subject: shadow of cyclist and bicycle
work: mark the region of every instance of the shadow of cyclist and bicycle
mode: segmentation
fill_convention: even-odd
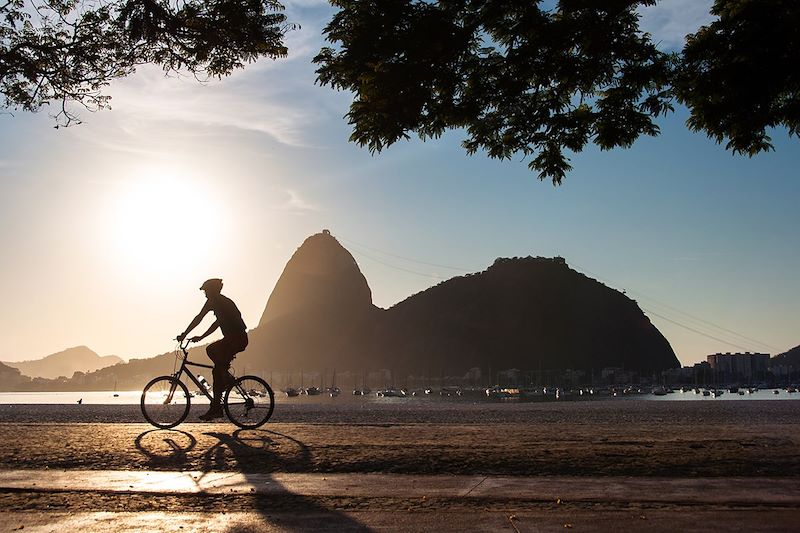
[[[134,445],[146,458],[145,467],[156,470],[200,470],[198,485],[208,473],[231,472],[242,474],[251,485],[264,482],[271,472],[310,472],[312,465],[312,452],[304,443],[288,435],[269,430],[248,430],[238,429],[231,434],[223,432],[212,431],[204,432],[200,440],[214,439],[213,444],[200,453],[198,449],[198,438],[186,431],[153,429],[142,433],[135,439]],[[286,530],[303,530],[316,529],[352,531],[369,531],[368,527],[344,513],[325,507],[311,497],[295,494],[287,490],[263,494],[256,491],[252,494],[239,496],[247,499],[248,508],[257,513],[262,524],[268,528],[277,526]],[[260,530],[260,527],[233,523],[228,531],[232,533],[246,533]],[[280,485],[272,476],[267,478],[272,483]]]

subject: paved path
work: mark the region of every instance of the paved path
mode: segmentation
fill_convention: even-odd
[[[645,478],[623,477],[593,478],[565,477],[535,477],[444,475],[259,473],[209,472],[120,471],[72,470],[0,470],[0,491],[139,493],[164,494],[232,494],[299,495],[311,497],[392,498],[441,498],[483,500],[488,499],[535,502],[568,502],[709,505],[762,505],[800,508],[800,483],[793,478]]]
[[[593,404],[467,406],[442,410],[409,406],[397,412],[389,405],[362,410],[283,405],[287,420],[256,431],[239,431],[227,424],[186,424],[173,431],[159,431],[143,424],[108,423],[107,416],[117,410],[75,410],[90,423],[41,423],[50,416],[37,406],[14,406],[0,415],[0,532],[133,532],[150,531],[247,533],[318,531],[504,531],[515,533],[572,529],[579,531],[795,531],[800,520],[800,431],[798,402],[724,403],[684,407],[679,401]]]
[[[83,513],[1,513],[0,531],[33,532],[129,533],[152,532],[197,533],[372,532],[456,532],[519,533],[581,531],[587,532],[706,533],[717,531],[749,531],[783,533],[797,530],[798,513],[786,510],[769,511],[768,515],[746,510],[642,510],[612,511],[563,508],[555,510],[493,511],[467,510],[427,512],[348,511],[335,514],[306,512],[300,513],[271,512],[267,514],[251,512],[219,513],[196,513],[153,512],[143,513],[113,512]]]
[[[686,531],[732,530],[785,531],[794,529],[800,517],[800,483],[791,478],[686,478],[457,476],[374,474],[320,474],[205,472],[50,470],[0,470],[0,531],[222,531],[239,532],[310,531],[548,531],[579,530]]]

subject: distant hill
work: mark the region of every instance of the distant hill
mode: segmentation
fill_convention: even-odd
[[[800,367],[800,345],[799,345],[783,353],[777,355],[770,359],[770,365],[792,365],[796,367]]]
[[[417,294],[386,310],[374,306],[369,285],[352,256],[327,230],[307,238],[290,259],[269,298],[258,326],[249,332],[250,343],[246,351],[238,355],[234,365],[238,372],[352,371],[359,375],[368,370],[388,369],[401,375],[462,375],[471,368],[479,367],[484,375],[511,368],[530,371],[599,370],[605,367],[623,367],[630,370],[653,372],[681,366],[669,344],[634,301],[623,294],[571,269],[564,259],[534,257],[498,259],[483,272],[452,278]],[[176,362],[174,354],[168,353],[156,357],[120,363],[52,385],[87,390],[140,388],[152,377],[172,371]],[[191,360],[206,363],[205,346],[192,348]]]
[[[37,360],[17,362],[5,362],[8,366],[18,369],[24,375],[34,378],[38,377],[50,379],[54,379],[61,376],[70,377],[77,371],[84,372],[90,372],[123,362],[121,358],[114,356],[100,356],[85,346],[78,346],[45,357]]]
[[[13,389],[21,383],[27,380],[22,376],[19,370],[8,366],[0,362],[0,386],[5,390]]]
[[[452,373],[475,367],[483,370],[515,368],[533,370],[577,369],[598,371],[605,367],[619,367],[648,372],[681,366],[669,344],[636,303],[625,295],[571,269],[562,258],[527,258],[499,259],[484,272],[451,279],[411,297],[389,309],[373,335],[372,346],[384,354],[386,361],[401,370]]]
[[[359,315],[377,310],[372,303],[371,290],[354,257],[325,229],[323,232],[308,237],[291,257],[270,296],[259,324],[261,326],[285,316],[290,316],[295,313],[320,312],[332,315]]]
[[[333,368],[355,370],[385,368],[419,375],[462,374],[473,366],[485,371],[513,368],[533,370],[581,369],[588,370],[612,366],[644,371],[655,371],[681,366],[667,341],[632,299],[569,268],[563,259],[532,258],[498,259],[487,271],[447,280],[386,310],[373,306],[368,285],[350,253],[330,234],[325,232],[309,237],[289,261],[266,308],[260,326],[252,332],[250,348],[238,358],[250,368],[286,370]]]
[[[321,370],[325,368],[354,369],[377,368],[380,363],[364,352],[363,346],[383,310],[373,305],[370,287],[352,256],[327,230],[306,239],[288,262],[269,299],[258,328],[250,333],[250,346],[238,359],[239,364],[252,368],[290,370]]]

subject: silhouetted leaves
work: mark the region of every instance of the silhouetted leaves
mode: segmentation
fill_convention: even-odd
[[[681,55],[658,51],[650,36],[640,30],[637,9],[655,4],[655,0],[558,0],[553,8],[544,8],[542,0],[330,0],[338,9],[324,31],[333,46],[323,48],[315,58],[319,83],[355,93],[347,117],[353,128],[351,140],[376,152],[414,133],[423,139],[436,138],[451,128],[465,132],[464,149],[471,154],[480,150],[495,158],[528,157],[531,169],[559,184],[570,169],[568,152],[581,152],[590,142],[604,150],[630,146],[642,135],[659,135],[656,119],[671,110],[674,97],[690,109],[689,129],[704,132],[733,152],[751,155],[773,148],[767,129],[784,126],[792,136],[800,133],[800,4],[795,0],[715,0],[712,12],[718,19],[689,37]],[[154,63],[169,71],[187,71],[198,76],[221,77],[260,57],[285,57],[284,34],[291,28],[276,0],[87,0],[46,0],[36,8],[29,0],[0,0],[0,85],[5,107],[34,111],[51,102],[60,102],[59,125],[76,119],[65,107],[72,100],[90,109],[107,107],[109,98],[101,90],[113,79],[129,75],[140,64]]]
[[[688,125],[692,130],[705,132],[719,143],[726,142],[726,148],[738,153],[751,155],[774,148],[766,129],[784,125],[792,136],[800,134],[800,3],[795,0],[717,0],[711,11],[719,19],[688,37],[682,56],[681,71],[676,83],[678,99],[691,109]]]
[[[463,1],[358,0],[331,2],[340,8],[326,28],[327,37],[338,49],[324,48],[315,59],[319,83],[356,93],[347,118],[353,126],[352,140],[376,152],[415,131],[423,139],[440,136],[447,128],[465,129],[467,137],[463,144],[469,154],[483,149],[493,158],[509,159],[516,154],[534,155],[529,166],[558,184],[571,167],[564,150],[579,151],[590,141],[605,149],[629,145],[642,134],[655,135],[659,132],[652,119],[670,109],[669,77],[672,67],[671,57],[657,50],[648,35],[639,32],[636,7],[655,3],[651,0],[583,1],[560,1],[556,10],[548,11],[536,3],[481,0]]]
[[[0,90],[5,98],[4,107],[35,111],[52,102],[61,102],[61,109],[57,114],[58,124],[65,125],[77,119],[66,107],[67,102],[74,101],[91,110],[106,107],[110,98],[100,92],[111,80],[131,74],[139,64],[157,63],[166,71],[187,71],[197,76],[221,77],[260,57],[279,58],[288,54],[283,42],[284,33],[292,27],[285,22],[281,4],[273,0],[188,0],[173,2],[166,0],[115,0],[100,2],[78,2],[74,0],[50,0],[34,4],[25,0],[0,0]]]
[[[376,152],[414,132],[423,139],[439,136],[447,129],[461,129],[467,134],[462,146],[471,154],[483,149],[492,158],[531,157],[530,168],[559,184],[571,167],[565,151],[579,152],[590,142],[605,150],[632,145],[641,135],[659,135],[654,119],[672,110],[674,96],[691,109],[690,129],[704,132],[737,153],[753,154],[772,148],[765,128],[784,125],[792,136],[798,133],[800,70],[800,4],[795,0],[717,0],[712,11],[720,19],[690,36],[682,55],[662,53],[639,27],[637,9],[655,4],[655,0],[559,0],[553,9],[543,8],[540,0],[521,2],[497,0],[332,0],[339,9],[324,31],[334,47],[323,48],[315,59],[319,83],[355,93],[347,118],[353,127],[352,140]]]

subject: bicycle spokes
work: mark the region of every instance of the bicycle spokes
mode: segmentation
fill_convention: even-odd
[[[241,376],[225,393],[224,406],[230,420],[241,428],[255,428],[266,422],[272,414],[274,407],[274,395],[268,384],[262,379],[256,376]]]
[[[140,402],[142,413],[149,422],[157,427],[164,428],[173,427],[183,421],[188,414],[190,406],[189,394],[185,385],[173,376],[161,376],[154,379],[145,386]]]
[[[172,382],[172,384],[163,403],[165,405],[167,405],[171,404],[173,399],[176,387],[177,387],[176,382]]]

